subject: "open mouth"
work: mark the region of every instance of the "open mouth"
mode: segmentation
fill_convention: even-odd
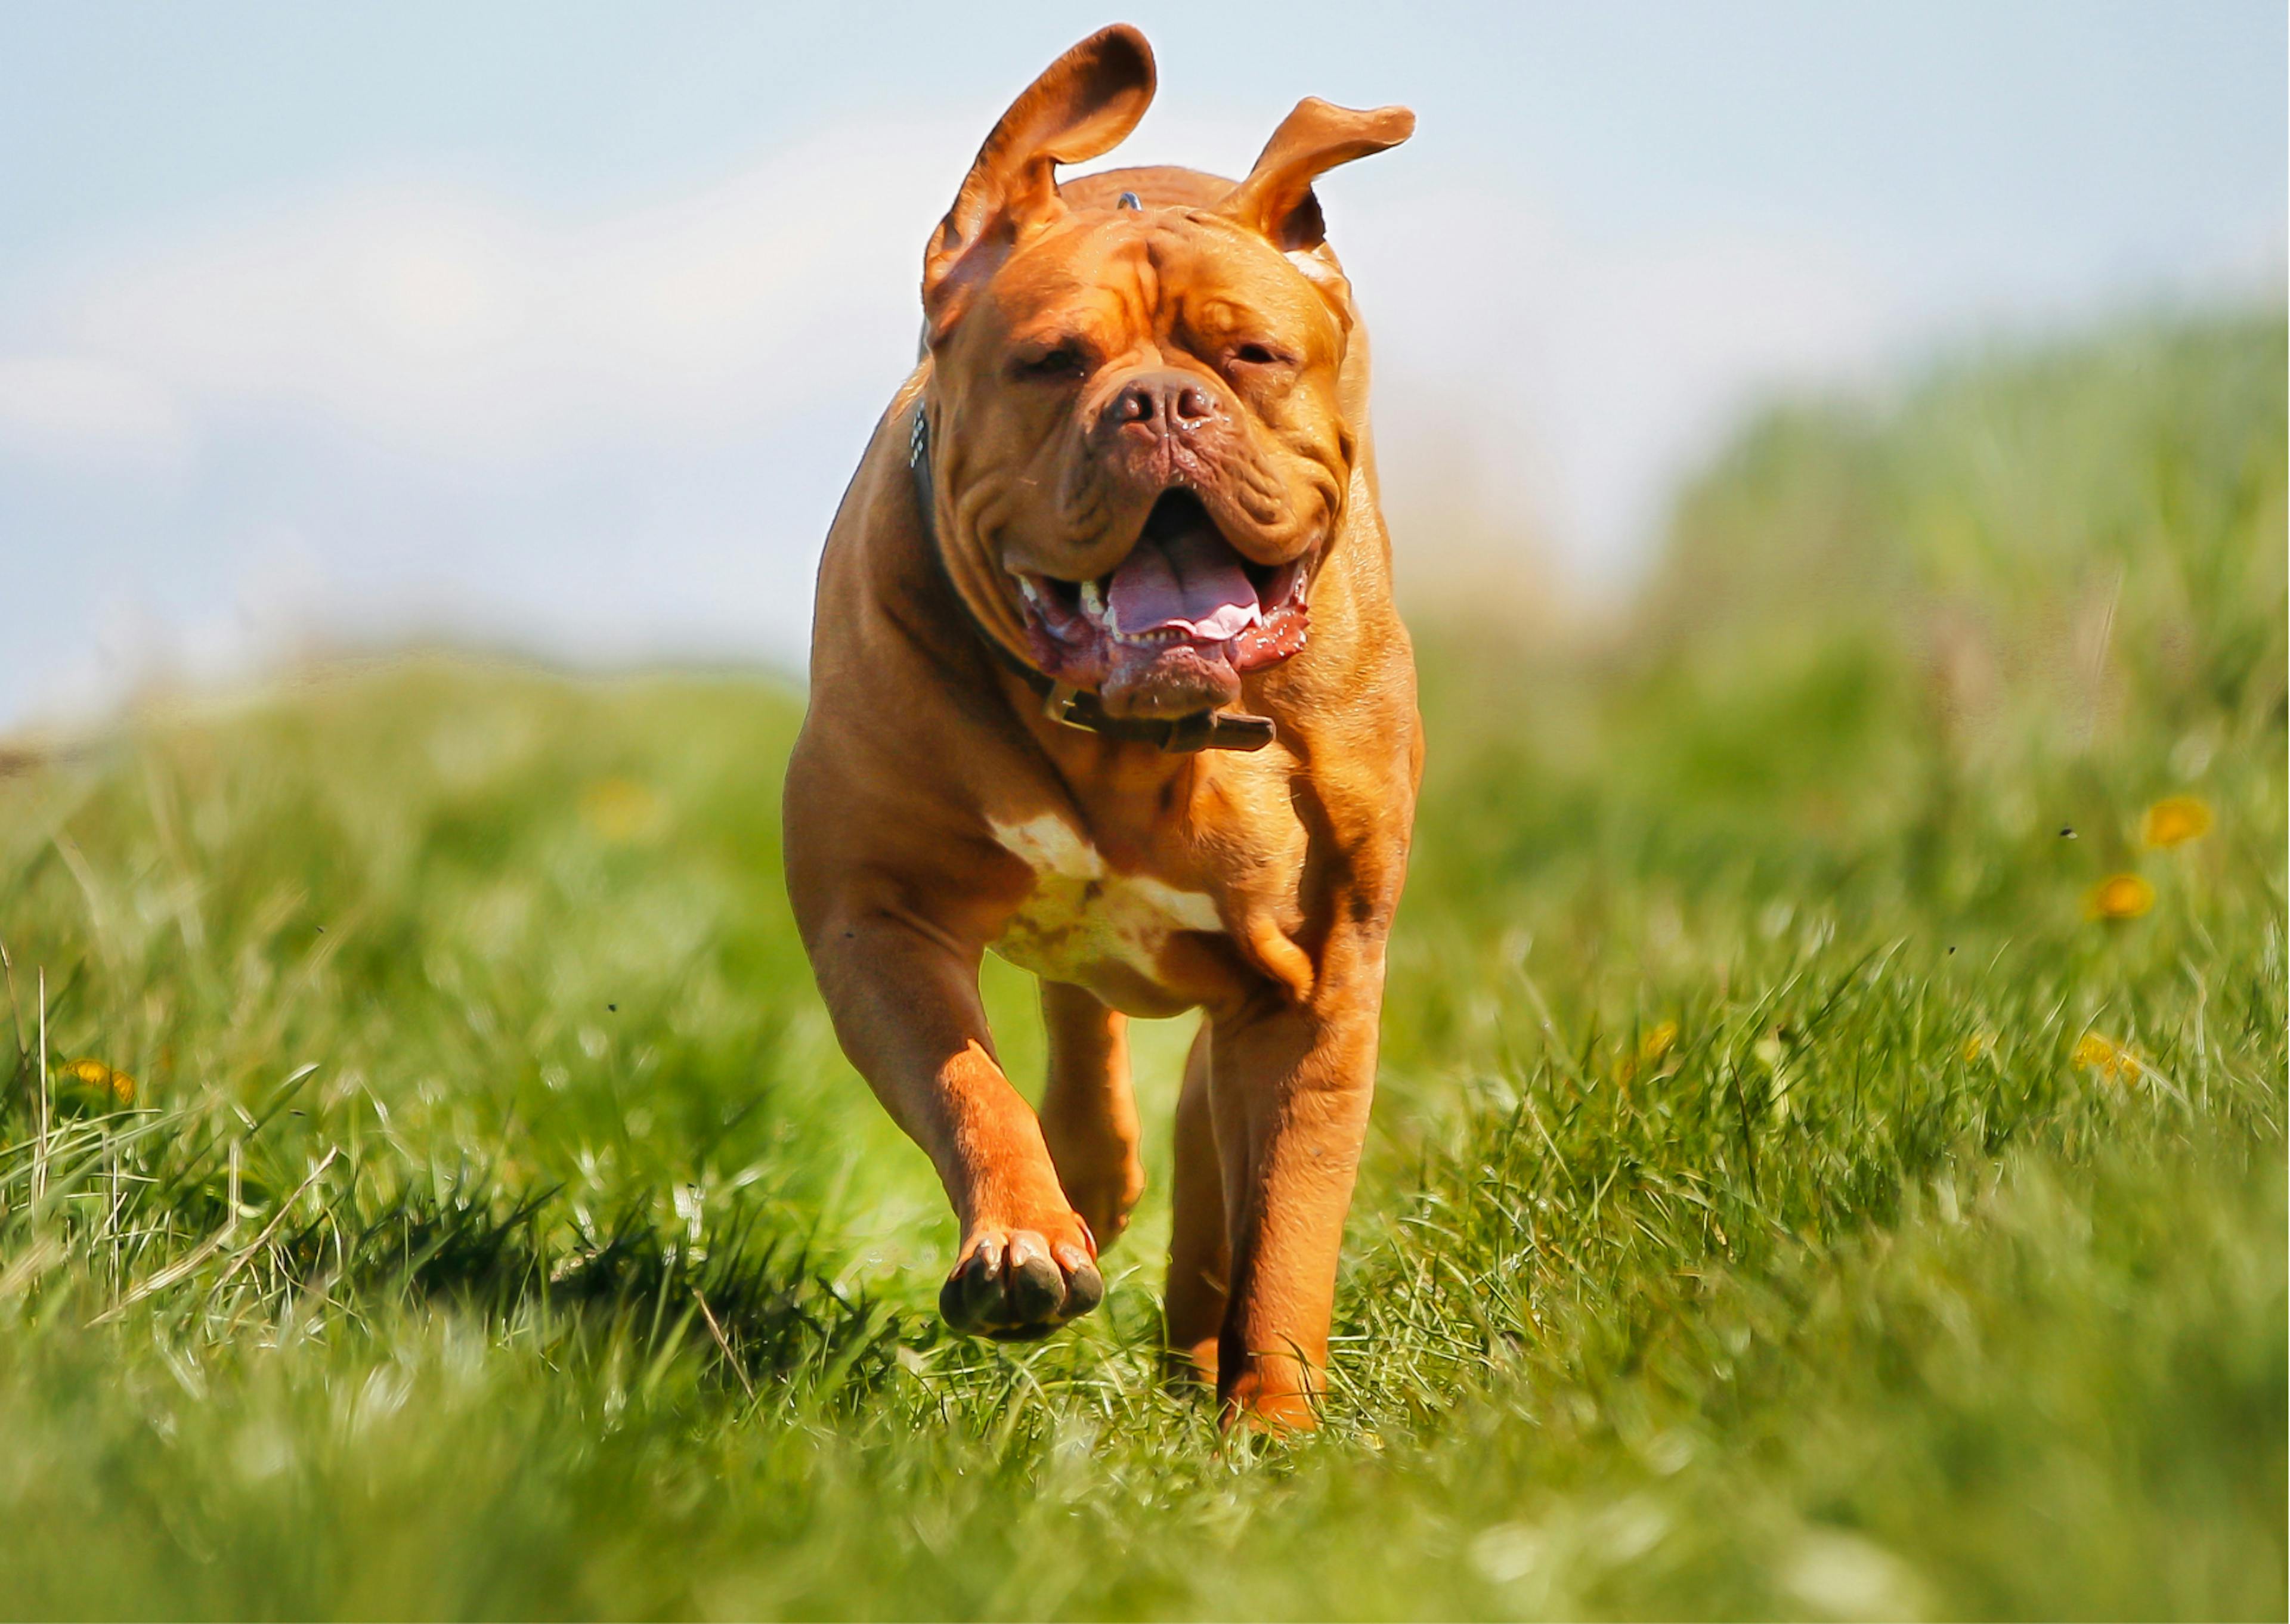
[[[1075,582],[1037,574],[1017,575],[1032,653],[1038,666],[1054,679],[1100,691],[1114,714],[1180,715],[1228,702],[1237,694],[1239,676],[1277,663],[1303,648],[1308,636],[1307,556],[1273,566],[1250,562],[1223,537],[1197,495],[1173,489],[1159,497],[1131,552],[1115,570],[1096,580]]]

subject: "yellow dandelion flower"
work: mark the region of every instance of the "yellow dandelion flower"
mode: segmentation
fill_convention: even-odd
[[[2138,1076],[2142,1068],[2139,1060],[2132,1051],[2097,1031],[2086,1031],[2077,1042],[2070,1058],[2076,1065],[2093,1069],[2111,1079],[2125,1080]]]
[[[2198,839],[2209,832],[2214,820],[2210,807],[2198,796],[2182,795],[2166,797],[2149,807],[2142,819],[2142,838],[2149,847],[2167,848]]]
[[[2149,912],[2155,901],[2154,887],[2143,877],[2134,873],[2121,873],[2106,877],[2087,893],[2085,903],[2086,916],[2094,920],[2114,922],[2135,919]]]
[[[1663,1021],[1645,1031],[1636,1052],[1625,1051],[1616,1059],[1614,1069],[1617,1079],[1626,1085],[1636,1079],[1643,1068],[1659,1073],[1664,1058],[1675,1045],[1678,1028],[1674,1021]]]
[[[136,1081],[128,1074],[114,1069],[100,1060],[83,1058],[66,1064],[57,1075],[61,1080],[78,1083],[87,1091],[109,1097],[110,1100],[121,1106],[132,1105],[136,1096]]]
[[[580,810],[584,822],[603,839],[618,844],[640,840],[657,833],[665,820],[665,807],[658,796],[645,785],[624,776],[605,777],[588,787],[581,798]]]
[[[1993,1047],[1995,1041],[1993,1033],[1977,1032],[1966,1037],[1962,1045],[1960,1052],[1963,1061],[1967,1064],[1976,1063]]]

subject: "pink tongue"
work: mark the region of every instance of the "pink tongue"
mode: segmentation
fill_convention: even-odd
[[[1232,637],[1261,618],[1255,588],[1232,549],[1212,530],[1189,530],[1157,542],[1141,541],[1112,577],[1108,598],[1111,618],[1125,635],[1173,628],[1200,640],[1221,641]]]

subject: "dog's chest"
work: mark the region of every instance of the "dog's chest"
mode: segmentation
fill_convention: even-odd
[[[1076,828],[1053,812],[1021,822],[992,825],[997,842],[1029,866],[1035,876],[1033,887],[992,948],[999,956],[1047,979],[1087,986],[1100,985],[1109,972],[1125,972],[1149,984],[1157,982],[1161,953],[1170,936],[1180,932],[1221,932],[1224,927],[1213,899],[1204,893],[1181,890],[1157,878],[1116,871]]]

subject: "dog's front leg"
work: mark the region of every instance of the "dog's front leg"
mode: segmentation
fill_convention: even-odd
[[[1379,997],[1371,993],[1301,1004],[1266,996],[1213,1022],[1210,1089],[1230,1244],[1229,1291],[1218,1348],[1218,1385],[1225,1419],[1298,1428],[1317,1424],[1316,1402],[1323,1387],[1339,1252],[1369,1116],[1375,1064]]]
[[[957,1217],[963,1232],[956,1265],[941,1293],[941,1311],[956,1329],[1011,1340],[1038,1337],[1095,1307],[1104,1294],[1093,1237],[1064,1196],[1035,1113],[1008,1081],[995,1056],[977,987],[978,954],[965,955],[934,932],[894,915],[832,920],[813,936],[813,965],[845,1051],[901,1127],[930,1156]]]

